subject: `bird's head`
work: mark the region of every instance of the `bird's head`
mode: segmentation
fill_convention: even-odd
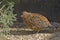
[[[21,12],[24,13],[20,16],[23,18],[27,18],[32,14],[26,11]]]

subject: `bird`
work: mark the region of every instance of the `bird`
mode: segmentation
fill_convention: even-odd
[[[26,26],[26,27],[38,32],[43,29],[48,27],[52,25],[51,24],[49,20],[48,20],[46,16],[45,18],[45,16],[41,14],[35,13],[24,11],[23,11],[21,16],[23,20],[23,22]]]

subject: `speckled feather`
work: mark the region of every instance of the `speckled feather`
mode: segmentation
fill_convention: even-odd
[[[37,13],[33,13],[24,11],[22,15],[21,16],[23,19],[24,24],[29,28],[36,31],[40,31],[42,29],[46,27],[49,27],[51,25],[47,18],[46,17],[42,15]]]

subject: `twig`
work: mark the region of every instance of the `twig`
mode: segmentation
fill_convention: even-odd
[[[0,3],[1,4],[3,1],[0,2]]]
[[[5,6],[7,5],[3,5],[0,9],[0,12]]]
[[[6,0],[2,0],[0,3],[1,5],[3,1],[4,1]]]

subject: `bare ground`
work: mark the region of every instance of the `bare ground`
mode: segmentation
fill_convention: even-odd
[[[10,28],[10,34],[8,35],[3,36],[5,37],[0,37],[0,40],[60,40],[60,28],[58,28],[57,30],[53,29],[55,30],[48,28],[50,29],[46,29],[42,30],[38,33],[35,31],[33,31],[30,29],[25,28],[25,29],[21,27],[22,28]]]

